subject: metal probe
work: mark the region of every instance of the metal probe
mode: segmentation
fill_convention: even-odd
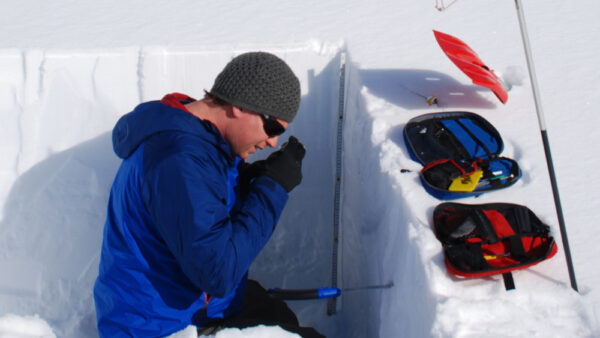
[[[332,298],[339,297],[342,292],[376,289],[385,289],[393,287],[394,283],[391,281],[387,283],[379,285],[373,285],[353,287],[346,288],[328,287],[309,289],[288,289],[272,288],[266,291],[271,297],[279,299],[294,300],[319,299]]]

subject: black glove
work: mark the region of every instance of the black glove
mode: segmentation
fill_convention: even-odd
[[[287,142],[282,145],[281,149],[272,153],[265,161],[265,168],[264,175],[268,176],[283,186],[283,187],[288,193],[301,182],[302,178],[301,168],[302,164],[302,160],[306,152],[304,147],[295,136],[290,136]]]
[[[278,150],[269,155],[268,159],[257,161],[245,166],[240,173],[239,180],[240,190],[243,196],[248,192],[251,179],[262,175],[268,176],[280,184],[288,193],[301,182],[302,176],[301,170],[302,160],[305,154],[305,147],[300,143],[296,137],[290,136],[289,140]]]

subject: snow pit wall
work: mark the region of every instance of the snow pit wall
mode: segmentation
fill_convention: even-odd
[[[39,316],[50,324],[58,337],[96,337],[95,316],[91,291],[97,272],[106,204],[111,183],[120,162],[112,152],[110,132],[117,119],[140,102],[159,99],[168,92],[183,92],[199,99],[231,57],[246,51],[258,49],[275,53],[287,61],[302,82],[302,100],[298,116],[281,140],[295,134],[306,146],[303,184],[294,190],[274,235],[251,268],[250,275],[266,287],[299,288],[323,287],[331,285],[331,273],[336,134],[338,119],[340,66],[342,47],[312,41],[304,45],[240,50],[196,50],[153,47],[94,51],[28,50],[0,50],[0,171],[0,270],[7,272],[0,275],[0,315]],[[339,286],[348,287],[384,283],[395,278],[393,289],[344,294],[339,300],[338,313],[328,317],[324,300],[289,302],[303,325],[313,326],[330,337],[375,337],[411,327],[410,332],[428,334],[432,323],[422,323],[422,319],[434,316],[426,292],[410,285],[411,278],[396,276],[414,253],[399,221],[404,212],[390,196],[395,195],[388,176],[379,168],[379,149],[371,142],[372,124],[362,97],[360,74],[347,55],[343,143],[340,262]],[[383,313],[403,313],[390,322]],[[263,153],[250,160],[257,160],[269,154]],[[422,273],[412,267],[412,275]],[[420,320],[414,321],[415,308]],[[404,312],[408,301],[411,310]],[[386,224],[399,224],[392,229]]]

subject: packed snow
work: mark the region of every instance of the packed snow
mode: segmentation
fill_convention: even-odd
[[[338,287],[351,288],[392,283],[394,287],[344,292],[336,301],[335,315],[327,315],[327,300],[289,301],[304,326],[312,326],[329,337],[469,337],[494,336],[600,337],[600,273],[596,266],[600,236],[594,223],[594,211],[600,209],[595,151],[600,135],[594,122],[598,120],[600,70],[595,65],[600,45],[600,2],[593,0],[570,1],[525,0],[524,9],[579,290],[571,288],[514,1],[444,1],[451,6],[440,12],[434,6],[442,1],[307,1],[289,4],[271,0],[193,3],[184,0],[43,2],[27,0],[0,4],[5,15],[0,30],[0,284],[0,337],[97,337],[92,288],[97,273],[108,192],[120,161],[112,152],[110,132],[118,118],[143,101],[160,99],[165,93],[180,92],[199,98],[229,59],[245,51],[262,50],[274,53],[288,62],[302,83],[302,100],[298,116],[282,139],[294,134],[306,145],[302,184],[294,190],[275,233],[250,270],[250,276],[268,287],[301,289],[331,286],[334,211],[339,211]],[[422,166],[410,159],[402,134],[406,121],[427,112],[460,110],[479,113],[497,128],[506,144],[502,154],[518,161],[524,175],[513,187],[455,201],[465,203],[509,202],[526,205],[550,226],[560,248],[556,257],[514,274],[516,290],[505,291],[501,276],[478,279],[459,279],[446,272],[440,245],[431,229],[433,208],[441,202],[425,192],[416,173]],[[458,37],[469,45],[510,87],[508,103],[502,104],[490,90],[477,86],[444,55],[433,37],[433,29]],[[216,337],[293,337],[278,327],[260,327],[220,331]],[[336,149],[342,147],[340,203],[335,200]],[[338,114],[342,112],[342,144],[338,144]],[[195,337],[193,326],[173,336]],[[436,95],[439,105],[427,105],[426,96]]]

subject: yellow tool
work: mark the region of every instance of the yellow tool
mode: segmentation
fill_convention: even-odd
[[[507,257],[510,255],[507,253],[505,254],[498,254],[492,255],[484,254],[484,258],[487,262],[487,260],[492,260],[497,259],[503,257]]]
[[[476,187],[483,174],[483,170],[477,170],[470,174],[465,177],[461,176],[453,180],[448,189],[450,191],[469,192],[473,191]]]

